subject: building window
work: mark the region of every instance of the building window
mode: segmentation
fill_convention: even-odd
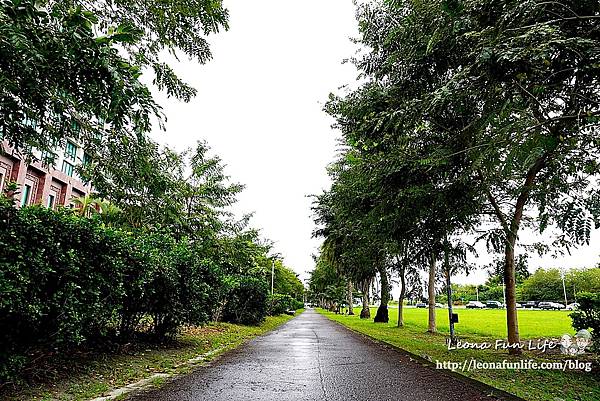
[[[54,209],[55,200],[55,196],[53,195],[48,195],[48,199],[47,206],[49,209]]]
[[[65,153],[65,157],[70,160],[75,161],[76,154],[77,150],[77,146],[71,142],[69,141],[66,146]]]
[[[25,184],[23,188],[23,191],[21,199],[21,206],[25,206],[29,203],[29,199],[31,191],[31,186],[27,184]]]
[[[74,170],[73,164],[70,163],[66,161],[63,161],[62,167],[61,171],[67,175],[70,176],[74,175],[73,174],[73,168]]]
[[[86,152],[85,154],[84,152],[82,163],[84,166],[88,166],[91,163],[92,159],[90,155]]]
[[[2,192],[4,187],[4,173],[0,173],[0,192]]]
[[[43,165],[52,166],[54,166],[57,157],[55,153],[47,151],[43,151],[41,155],[41,161]]]

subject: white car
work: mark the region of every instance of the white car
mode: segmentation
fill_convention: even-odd
[[[579,309],[579,304],[575,302],[576,303],[572,303],[566,306],[566,310],[575,310]]]
[[[546,301],[544,302],[540,302],[537,307],[543,310],[557,310],[564,309],[564,305],[560,304],[561,303],[551,302]]]
[[[477,301],[470,301],[466,304],[466,308],[471,309],[482,309],[486,307],[486,305],[481,302]]]
[[[435,307],[438,308],[443,308],[446,306],[440,303],[435,303]]]

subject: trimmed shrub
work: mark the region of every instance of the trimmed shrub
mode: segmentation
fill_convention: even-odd
[[[577,300],[580,305],[578,309],[570,314],[573,322],[573,327],[577,330],[581,330],[583,329],[590,330],[593,337],[593,342],[592,349],[597,352],[600,351],[600,293],[588,293],[584,292],[577,295]]]
[[[3,329],[0,335],[0,345],[8,354],[0,356],[0,365],[11,365],[11,370],[15,368],[15,360],[23,362],[19,355],[26,348],[42,344],[55,347],[62,347],[79,344],[90,338],[105,335],[114,319],[123,291],[123,259],[114,255],[122,255],[127,250],[120,234],[112,230],[106,229],[93,220],[81,219],[66,211],[55,212],[39,207],[24,208],[16,211],[9,202],[0,202],[0,325]]]
[[[139,332],[145,322],[154,338],[160,340],[175,333],[182,324],[204,324],[211,317],[223,285],[219,268],[201,255],[202,250],[194,247],[185,239],[177,241],[166,233],[129,232],[105,227],[99,219],[77,217],[68,209],[54,211],[37,206],[17,209],[6,199],[0,197],[0,328],[0,381],[15,376],[20,367],[27,363],[27,349],[65,349],[105,338],[127,341]],[[260,301],[263,289],[256,287],[254,282],[241,279],[231,292],[241,307],[238,321],[255,323],[264,317],[264,302]]]
[[[265,318],[267,314],[267,302],[268,290],[264,278],[234,275],[226,277],[225,284],[227,291],[226,301],[223,312],[223,320],[227,322],[254,325],[261,323]]]
[[[272,316],[283,314],[289,310],[294,310],[300,309],[304,306],[303,303],[286,294],[273,294],[273,296],[269,295],[267,303],[268,305],[268,314]]]

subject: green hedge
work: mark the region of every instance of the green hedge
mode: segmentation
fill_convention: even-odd
[[[182,324],[203,324],[211,318],[217,306],[225,308],[225,320],[243,323],[259,323],[266,314],[266,285],[263,278],[226,275],[215,262],[204,256],[200,246],[195,247],[184,239],[177,241],[165,233],[134,233],[106,227],[98,219],[77,217],[69,210],[52,211],[41,207],[14,208],[10,201],[0,200],[0,328],[0,380],[14,376],[16,371],[27,362],[27,352],[38,347],[67,348],[106,337],[124,342],[142,331],[159,339],[173,335]]]
[[[295,311],[304,307],[303,303],[297,300],[291,296],[286,294],[274,294],[270,296],[267,302],[268,306],[268,314],[272,316],[279,315],[284,313],[289,310]]]
[[[223,314],[223,320],[228,322],[255,325],[260,323],[265,319],[267,312],[267,302],[268,290],[266,282],[262,278],[245,276],[229,276],[226,280],[228,290],[227,293],[227,299]]]
[[[592,349],[596,352],[600,354],[600,293],[593,293],[583,292],[576,295],[579,305],[578,310],[571,313],[570,316],[573,322],[573,327],[577,330],[590,330],[593,337]]]

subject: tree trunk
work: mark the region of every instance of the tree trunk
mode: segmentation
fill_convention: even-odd
[[[347,285],[347,295],[348,311],[348,315],[354,315],[353,308],[353,288],[352,283],[349,279]]]
[[[388,311],[389,293],[389,284],[387,274],[385,267],[384,267],[379,270],[380,275],[381,289],[381,296],[380,305],[378,308],[374,321],[376,323],[388,323],[389,319]]]
[[[379,288],[379,281],[375,278],[373,280],[371,296],[371,304],[375,304],[377,295],[378,294],[380,293]]]
[[[444,250],[444,266],[446,282],[448,303],[449,328],[450,330],[450,344],[455,346],[457,342],[456,341],[454,325],[452,318],[453,310],[452,299],[451,278],[451,269],[449,261],[449,257],[447,245]]]
[[[435,297],[435,284],[436,262],[435,257],[433,251],[430,258],[429,274],[428,293],[429,314],[428,325],[428,332],[433,333],[437,332],[436,325],[436,320]]]
[[[536,161],[529,169],[515,205],[514,213],[509,225],[506,217],[503,213],[491,192],[488,189],[487,196],[489,201],[493,208],[496,215],[502,226],[506,236],[504,276],[507,319],[507,330],[509,347],[509,354],[518,355],[522,353],[519,346],[520,342],[518,326],[518,319],[516,305],[516,285],[514,259],[516,242],[524,208],[528,200],[530,192],[534,185],[537,175],[546,165],[547,161],[552,156],[552,151],[548,151],[541,156]],[[484,181],[483,173],[479,171],[480,178]]]
[[[509,349],[509,354],[516,355],[520,355],[521,353],[518,323],[518,320],[516,304],[516,281],[515,279],[514,248],[516,241],[516,235],[512,236],[509,236],[505,250],[505,262],[504,275],[505,293],[507,317],[507,326]]]
[[[369,288],[371,284],[369,279],[364,283],[363,287],[362,304],[362,309],[360,314],[360,318],[363,319],[370,319],[369,297]]]
[[[400,273],[401,287],[399,299],[398,310],[398,318],[397,327],[403,327],[403,303],[406,293],[406,280],[405,276],[406,270],[403,266],[399,271]]]

